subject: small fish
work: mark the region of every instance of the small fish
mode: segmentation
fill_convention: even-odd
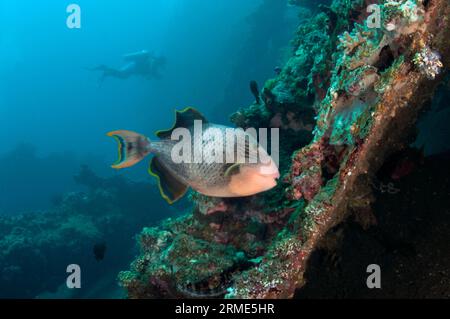
[[[280,75],[282,71],[281,67],[277,66],[274,68],[274,71],[276,75]]]
[[[119,158],[112,168],[119,169],[132,166],[140,161],[150,154],[154,154],[150,164],[149,173],[157,178],[162,197],[170,204],[183,197],[189,187],[202,194],[213,197],[239,197],[250,196],[270,189],[275,186],[280,175],[277,166],[272,159],[250,134],[244,133],[247,138],[244,148],[245,159],[244,163],[235,161],[228,164],[226,160],[221,163],[216,163],[207,156],[213,156],[211,150],[216,150],[217,140],[205,138],[211,130],[220,131],[223,137],[227,131],[236,129],[210,123],[196,109],[188,108],[182,111],[177,111],[175,124],[171,129],[157,132],[160,141],[152,141],[145,136],[131,131],[121,130],[107,133],[118,141]],[[172,132],[178,128],[187,128],[191,134],[192,153],[198,147],[203,150],[203,159],[200,163],[192,162],[175,163],[172,158],[172,149],[179,142],[171,139]],[[202,120],[202,134],[196,136],[194,129],[194,120]],[[255,160],[250,158],[250,157],[257,152],[264,161]],[[232,149],[237,150],[240,146],[234,138]],[[226,141],[224,137],[223,141],[224,147],[223,158],[226,158]]]
[[[253,80],[250,83],[250,89],[255,98],[256,102],[257,105],[261,104],[260,95],[260,93],[257,82]]]
[[[94,255],[96,260],[99,261],[103,260],[106,252],[107,247],[105,242],[101,242],[94,245],[93,250]]]

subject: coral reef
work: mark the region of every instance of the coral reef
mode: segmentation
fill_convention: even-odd
[[[450,3],[446,0],[405,0],[380,2],[384,25],[379,28],[370,28],[365,22],[369,14],[364,1],[335,0],[329,7],[322,6],[316,16],[301,24],[293,42],[293,55],[275,78],[267,81],[262,92],[261,104],[254,104],[233,114],[231,119],[239,127],[280,127],[280,171],[285,176],[274,190],[250,198],[238,199],[209,199],[193,193],[194,208],[192,214],[168,220],[158,227],[144,230],[139,237],[141,253],[132,264],[131,269],[120,274],[120,282],[131,298],[176,297],[289,298],[306,283],[304,275],[311,255],[328,232],[353,214],[367,228],[377,220],[370,207],[374,200],[373,189],[375,174],[389,155],[405,146],[410,137],[419,112],[430,98],[447,70],[450,54]]]
[[[140,255],[132,264],[130,271],[121,272],[119,276],[121,284],[128,289],[130,298],[155,297],[214,297],[226,294],[233,274],[254,264],[255,260],[265,249],[265,238],[267,233],[276,233],[279,227],[275,224],[276,220],[270,220],[270,215],[258,214],[245,209],[256,205],[244,201],[232,204],[232,200],[216,200],[208,205],[205,196],[195,194],[194,198],[200,203],[193,215],[188,215],[166,220],[160,227],[145,228],[139,236]],[[228,214],[229,210],[234,210],[235,214]]]
[[[440,73],[443,66],[442,62],[440,60],[440,56],[438,52],[433,51],[426,45],[420,52],[416,53],[413,60],[414,64],[418,67],[421,72],[425,74],[428,78],[432,80]]]
[[[118,270],[126,265],[127,261],[132,258],[135,244],[133,238],[134,234],[140,229],[142,224],[148,224],[163,218],[168,212],[164,203],[152,185],[129,182],[122,178],[116,177],[104,179],[96,175],[85,165],[75,179],[89,189],[85,192],[74,192],[65,194],[55,201],[55,205],[52,210],[11,216],[0,216],[0,288],[0,298],[33,298],[46,291],[52,292],[64,283],[67,275],[66,268],[69,264],[79,264],[83,270],[83,288],[78,293],[95,291],[98,279],[106,275],[103,270],[110,268]],[[100,264],[96,259],[93,250],[100,243],[108,247]],[[110,283],[115,286],[115,274],[111,274]],[[101,294],[93,297],[110,297]],[[160,212],[155,210],[159,202]]]

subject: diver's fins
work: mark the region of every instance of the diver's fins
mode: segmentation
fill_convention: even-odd
[[[131,131],[121,130],[109,132],[107,135],[113,137],[118,143],[118,160],[111,167],[118,169],[129,167],[134,165],[140,161],[146,156],[150,153],[149,146],[150,142],[148,138],[143,135]]]
[[[208,122],[206,118],[198,111],[192,107],[188,107],[180,111],[176,111],[175,123],[171,129],[165,130],[156,131],[156,135],[161,139],[168,139],[171,137],[172,131],[178,128],[188,128],[193,126],[195,120],[201,120],[204,124]]]
[[[157,178],[160,191],[162,196],[170,205],[179,199],[184,196],[188,188],[188,186],[181,182],[170,172],[162,165],[160,161],[157,157],[153,157],[151,161],[149,169],[149,173],[153,176]]]

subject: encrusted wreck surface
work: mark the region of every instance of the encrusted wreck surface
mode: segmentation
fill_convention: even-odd
[[[326,233],[354,212],[358,212],[360,220],[371,223],[370,205],[373,201],[371,181],[387,156],[405,146],[420,110],[430,98],[450,63],[450,5],[448,0],[417,0],[379,1],[382,26],[372,28],[367,25],[369,1],[336,0],[328,7],[323,6],[320,13],[300,26],[294,42],[294,54],[277,77],[267,82],[262,93],[262,103],[252,105],[233,114],[232,120],[239,127],[280,127],[280,169],[284,177],[275,189],[255,197],[239,199],[212,199],[193,193],[194,213],[175,219],[169,219],[157,227],[144,229],[138,238],[141,252],[128,271],[120,272],[119,279],[131,298],[183,297],[270,298],[290,298],[303,283],[308,259]]]

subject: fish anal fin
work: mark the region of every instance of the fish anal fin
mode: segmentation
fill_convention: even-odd
[[[178,128],[188,128],[193,126],[195,120],[202,120],[203,124],[208,122],[206,118],[197,110],[191,107],[188,107],[180,111],[176,111],[175,118],[175,122],[172,128],[165,130],[156,131],[156,135],[161,139],[167,139],[171,137],[172,131]]]
[[[187,193],[188,186],[176,179],[171,172],[166,169],[157,157],[153,157],[150,164],[149,171],[150,175],[156,177],[158,181],[158,185],[162,196],[170,205],[185,195],[186,191]]]

